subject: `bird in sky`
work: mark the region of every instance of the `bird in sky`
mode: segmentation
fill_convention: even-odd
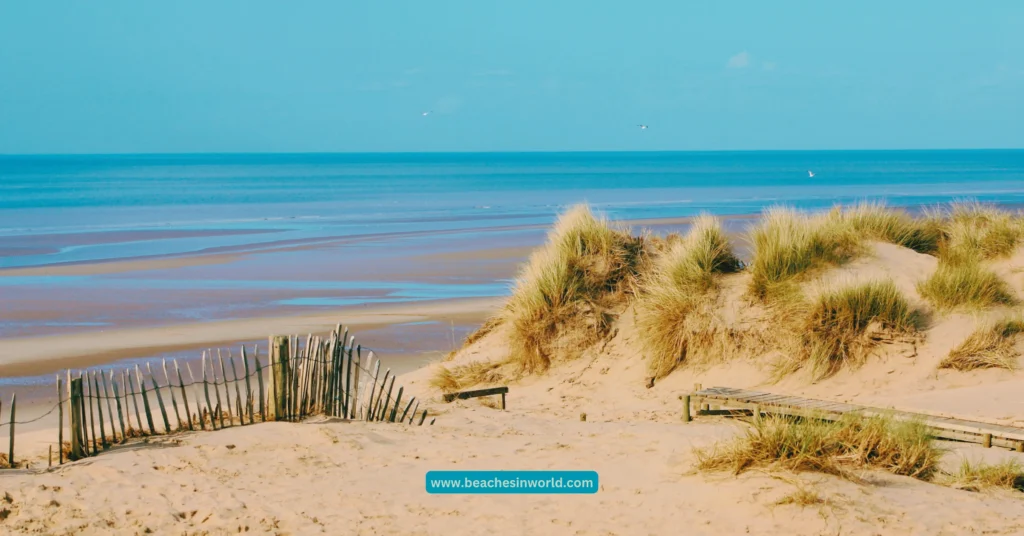
[[[813,172],[813,171],[808,170],[808,174],[809,178],[812,178],[816,175]]]
[[[422,113],[422,116],[426,117],[432,113],[432,111],[426,111]]]
[[[644,130],[648,129],[648,126],[646,125],[641,125],[643,124],[637,126],[642,130]]]

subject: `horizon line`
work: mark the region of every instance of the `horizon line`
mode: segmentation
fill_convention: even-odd
[[[91,152],[49,153],[0,153],[0,158],[9,157],[38,157],[141,156],[173,156],[184,155],[207,156],[299,155],[373,155],[377,156],[390,155],[503,155],[530,154],[655,154],[678,153],[824,153],[847,152],[951,152],[1024,151],[1024,147],[1010,147],[1002,148],[938,148],[858,149],[714,149],[692,150],[579,150],[467,151],[215,151],[193,152]]]

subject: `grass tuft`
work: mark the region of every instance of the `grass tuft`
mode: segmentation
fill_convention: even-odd
[[[928,480],[934,475],[938,467],[941,451],[934,445],[927,428],[918,422],[896,420],[882,416],[866,417],[848,414],[833,422],[816,419],[793,420],[779,416],[755,417],[750,428],[740,437],[705,450],[697,449],[698,469],[705,471],[731,471],[738,474],[750,469],[779,467],[786,470],[821,472],[855,480],[851,469],[866,467],[878,468],[897,474]]]
[[[871,238],[903,246],[921,253],[937,253],[944,236],[941,219],[927,214],[921,217],[912,217],[905,212],[888,208],[884,203],[865,202],[845,210],[838,208],[833,211],[833,217],[848,226],[859,235],[866,238]]]
[[[948,475],[949,485],[961,489],[972,491],[980,491],[987,488],[997,488],[1024,491],[1024,465],[1015,459],[1009,459],[996,464],[972,463],[968,460],[964,459],[957,473]]]
[[[708,215],[702,215],[694,221],[687,235],[682,239],[673,241],[655,261],[649,274],[643,282],[637,304],[637,323],[648,360],[648,367],[655,378],[664,377],[685,359],[687,352],[695,341],[693,335],[706,329],[692,329],[697,321],[693,314],[711,301],[716,287],[715,275],[739,270],[739,263],[718,220]]]
[[[856,253],[860,244],[859,238],[849,225],[845,225],[834,215],[806,215],[787,208],[776,207],[766,211],[760,224],[753,229],[750,236],[753,248],[753,259],[750,269],[751,275],[750,292],[754,296],[764,301],[792,292],[792,286],[787,284],[794,279],[814,269],[844,262]]]
[[[878,334],[905,334],[913,332],[916,328],[918,316],[892,281],[882,280],[829,289],[821,293],[810,305],[803,328],[805,358],[810,362],[813,372],[818,378],[830,376],[847,364],[859,364],[868,350],[872,347]]]
[[[953,262],[941,261],[933,274],[918,284],[918,292],[940,310],[948,310],[962,308],[971,308],[975,309],[998,305],[1012,304],[1016,301],[1010,288],[1000,277],[977,262],[961,261]]]
[[[993,259],[1007,256],[1015,250],[1024,236],[1024,228],[1019,219],[1008,213],[997,208],[975,202],[953,203],[948,211],[946,229],[947,241],[939,256],[951,262]]]
[[[1019,354],[1014,347],[1016,336],[1024,331],[1024,318],[1018,316],[1013,318],[1003,319],[978,329],[965,339],[961,344],[956,347],[939,363],[938,368],[945,368],[963,371],[990,368],[1001,368],[1014,371],[1017,367]]]
[[[511,326],[510,342],[510,360],[525,371],[544,370],[555,357],[571,359],[606,335],[614,316],[610,311],[624,304],[632,294],[638,271],[646,256],[644,237],[634,237],[626,231],[614,229],[605,220],[595,217],[585,204],[570,209],[559,218],[545,246],[533,254],[517,279],[513,294],[507,304],[503,320]]]
[[[497,383],[505,378],[502,369],[504,363],[496,362],[473,362],[468,364],[451,367],[439,366],[430,380],[430,386],[444,393],[451,393],[461,391],[471,386],[480,384]]]
[[[796,505],[801,507],[805,507],[820,504],[827,502],[819,495],[810,489],[800,486],[796,491],[784,496],[775,502],[775,505]]]

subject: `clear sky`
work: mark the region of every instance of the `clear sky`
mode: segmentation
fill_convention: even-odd
[[[693,2],[417,0],[243,1],[11,1],[0,2],[0,153],[277,152],[989,148],[1024,147],[1024,1],[737,1]]]

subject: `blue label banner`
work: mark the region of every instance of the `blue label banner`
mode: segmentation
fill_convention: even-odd
[[[599,490],[599,477],[596,471],[428,471],[426,475],[426,492],[432,494],[593,494]]]

